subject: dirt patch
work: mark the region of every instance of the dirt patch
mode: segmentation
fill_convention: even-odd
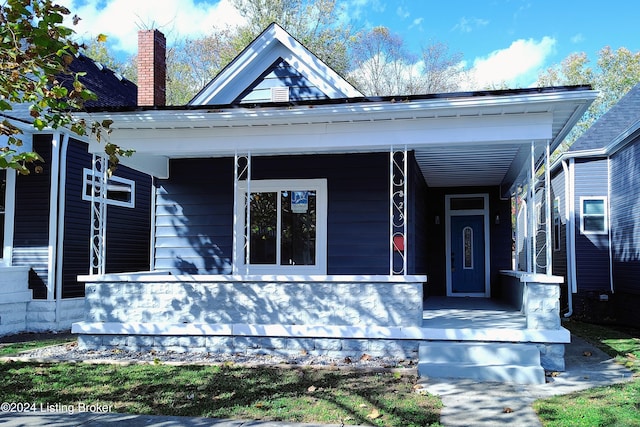
[[[33,341],[37,341],[51,339],[63,339],[67,338],[72,339],[77,335],[71,333],[70,331],[62,331],[60,332],[28,332],[15,334],[4,336],[0,336],[0,346],[3,344],[19,343]]]

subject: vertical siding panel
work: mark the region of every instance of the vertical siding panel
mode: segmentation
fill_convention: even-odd
[[[47,295],[48,271],[49,222],[52,154],[51,149],[52,135],[33,135],[33,148],[45,161],[29,167],[32,172],[28,175],[18,175],[16,181],[16,189],[14,234],[13,265],[31,267],[29,279],[29,288],[33,290],[33,298],[38,299],[45,299]],[[36,172],[35,167],[41,167],[43,172]]]
[[[577,284],[579,292],[590,291],[610,291],[610,277],[609,246],[607,234],[597,235],[585,235],[580,232],[580,197],[606,197],[608,193],[608,168],[606,159],[601,159],[582,161],[578,159],[575,164],[575,179],[576,245],[576,262]]]
[[[611,157],[611,214],[613,254],[613,273],[616,292],[622,292],[640,295],[640,233],[640,138],[636,138],[636,140]]]
[[[553,274],[556,275],[565,277],[565,283],[567,283],[567,263],[566,240],[566,206],[565,202],[566,198],[565,185],[565,178],[564,170],[560,168],[559,172],[552,177],[552,195],[551,199],[553,204],[556,198],[558,198],[558,219],[560,223],[559,250],[554,249],[552,258],[553,266]],[[552,234],[554,226],[552,222]],[[552,216],[553,214],[553,207],[552,209]]]
[[[90,202],[82,199],[83,191],[84,168],[91,168],[92,155],[87,152],[87,144],[70,138],[66,159],[66,173],[64,247],[62,257],[62,298],[84,297],[84,284],[77,281],[77,275],[89,273],[90,255],[90,223],[91,219]],[[120,165],[113,175],[136,181],[135,208],[107,206],[106,273],[148,270],[150,247],[151,180],[149,176]]]
[[[185,274],[215,274],[230,273],[232,246],[233,208],[233,159],[227,158],[207,159],[172,160],[170,164],[170,179],[156,179],[155,269]]]
[[[388,153],[365,154],[252,157],[252,180],[326,178],[328,190],[327,262],[328,274],[388,274],[388,214],[389,210],[388,191]],[[156,204],[156,269],[196,274],[229,273],[232,251],[233,198],[233,159],[221,159],[175,160],[171,162],[171,178],[157,181]]]
[[[412,151],[410,156],[409,171],[410,176],[409,187],[409,198],[408,202],[410,207],[409,216],[409,226],[408,233],[410,257],[408,260],[409,274],[427,274],[427,265],[429,233],[429,209],[428,190],[427,185],[417,163]]]

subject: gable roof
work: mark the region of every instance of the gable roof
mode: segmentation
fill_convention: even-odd
[[[90,58],[81,54],[69,65],[69,70],[73,73],[83,72],[87,74],[79,78],[85,87],[97,95],[97,100],[93,100],[85,102],[86,108],[103,107],[128,107],[137,105],[137,88],[136,84]],[[73,84],[73,75],[58,76],[57,77],[66,88]]]
[[[570,153],[574,152],[592,150],[604,150],[620,135],[628,129],[640,119],[640,84],[637,84],[608,111],[604,114],[579,138],[572,145],[569,150]]]
[[[272,23],[208,84],[190,101],[188,105],[229,105],[240,102],[238,98],[246,92],[247,88],[258,85],[261,80],[273,65],[283,61],[310,85],[314,87],[327,98],[332,99],[362,97],[361,93],[306,48],[276,23]]]
[[[137,85],[84,55],[80,53],[68,67],[71,73],[86,73],[78,79],[90,90],[97,95],[97,100],[92,100],[85,102],[85,108],[124,107],[135,107],[137,102]],[[27,124],[33,123],[33,118],[31,117],[28,103],[12,103],[12,110],[0,111],[0,115]],[[72,89],[74,79],[73,74],[66,74],[56,76],[62,85],[68,89]]]

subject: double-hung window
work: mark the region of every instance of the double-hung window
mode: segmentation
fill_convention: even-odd
[[[580,197],[580,229],[582,234],[606,234],[608,231],[608,222],[606,197]]]
[[[242,274],[326,274],[326,233],[327,211],[327,188],[325,179],[312,180],[258,180],[249,182],[250,195],[247,202],[247,181],[241,181],[238,185],[236,244],[237,266]]]
[[[106,203],[112,205],[133,208],[135,207],[135,181],[115,176],[109,177],[107,182]],[[94,184],[96,180],[92,170],[86,168],[84,169],[83,192],[83,200],[91,201],[92,191],[96,188]]]

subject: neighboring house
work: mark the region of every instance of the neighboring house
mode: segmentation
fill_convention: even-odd
[[[36,131],[26,105],[14,105],[14,109],[2,112],[2,118],[11,121],[23,130],[24,149],[37,152],[44,160],[30,165],[30,175],[21,175],[12,170],[0,170],[0,335],[29,331],[68,330],[73,322],[82,319],[84,310],[84,283],[78,282],[77,275],[89,273],[90,258],[91,218],[92,154],[88,152],[88,144],[77,135],[65,129]],[[149,269],[150,250],[149,245],[151,197],[151,177],[121,165],[110,179],[107,195],[107,216],[113,225],[106,237],[106,249],[109,259],[106,269],[113,272]],[[136,85],[80,54],[70,65],[71,71],[87,73],[80,80],[99,98],[86,104],[90,107],[111,107],[134,106],[137,101]],[[63,80],[72,76],[59,76]]]
[[[185,106],[94,110],[85,116],[89,120],[113,120],[111,142],[135,149],[136,167],[154,176],[155,190],[152,237],[152,267],[150,273],[91,275],[80,278],[88,283],[86,320],[73,325],[82,348],[124,347],[139,350],[353,353],[417,357],[420,345],[454,346],[451,353],[439,346],[435,356],[461,366],[453,354],[462,348],[471,357],[480,354],[508,363],[510,351],[534,352],[516,360],[532,360],[535,381],[545,381],[540,368],[564,369],[563,348],[570,334],[560,326],[559,301],[560,277],[512,270],[511,198],[535,175],[531,167],[548,158],[545,153],[557,147],[596,96],[586,86],[386,97],[365,97],[281,28],[273,23]],[[433,314],[438,303],[471,308],[473,318],[446,309],[438,319],[424,317],[423,308]],[[481,309],[502,298],[516,305],[509,314]],[[511,365],[492,378],[508,380],[518,377]],[[157,84],[143,76],[137,81],[140,89]],[[138,56],[154,56],[144,47]],[[108,230],[113,226],[108,219],[102,226]],[[518,319],[505,322],[511,313]]]
[[[600,322],[617,322],[640,326],[636,308],[640,302],[640,196],[640,85],[636,85],[615,105],[595,123],[552,166],[553,181],[554,231],[553,273],[567,277],[568,293],[564,296],[568,315]]]

